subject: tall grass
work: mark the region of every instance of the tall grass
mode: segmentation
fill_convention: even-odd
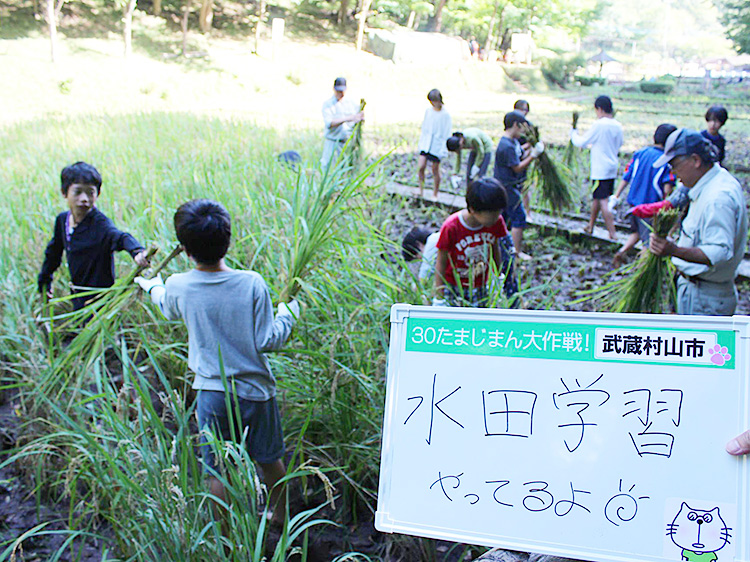
[[[196,458],[190,377],[186,368],[186,334],[181,324],[162,321],[143,297],[117,308],[119,321],[101,327],[95,354],[71,364],[73,387],[53,383],[54,370],[47,362],[48,343],[36,320],[45,313],[35,290],[35,278],[55,214],[64,208],[59,192],[59,169],[78,158],[95,164],[105,179],[98,207],[144,244],[173,247],[172,214],[179,204],[193,197],[210,197],[225,203],[233,218],[233,241],[228,257],[231,267],[256,269],[265,277],[276,300],[298,294],[305,307],[287,351],[269,357],[278,381],[287,450],[294,455],[290,472],[302,481],[303,502],[315,508],[333,493],[335,509],[326,514],[341,525],[371,517],[375,503],[390,305],[396,301],[421,302],[424,290],[401,263],[390,258],[397,250],[384,234],[391,218],[381,190],[364,182],[365,173],[352,176],[343,163],[325,178],[312,167],[297,173],[277,163],[275,154],[295,148],[307,163],[317,161],[319,136],[295,130],[283,135],[239,121],[199,118],[175,113],[36,122],[7,129],[0,143],[4,163],[0,178],[8,188],[1,196],[0,215],[9,235],[0,238],[0,273],[7,282],[0,289],[2,391],[16,398],[24,427],[17,454],[9,461],[19,465],[41,495],[70,502],[67,525],[71,533],[97,534],[97,523],[105,519],[112,532],[104,536],[107,551],[131,560],[255,560],[265,533],[253,498],[259,493],[252,465],[240,449],[224,448],[237,473],[227,480],[232,495],[232,536],[223,539],[206,506],[210,500]],[[318,519],[308,508],[291,521],[279,555],[291,551],[291,536]],[[53,285],[58,298],[67,293],[67,273],[62,266]],[[182,255],[166,265],[166,275],[191,267]],[[120,275],[135,268],[127,254],[116,258]],[[60,402],[42,388],[61,389],[67,400]]]

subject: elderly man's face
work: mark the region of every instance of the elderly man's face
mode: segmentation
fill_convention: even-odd
[[[702,159],[696,154],[691,155],[677,156],[670,161],[671,168],[674,174],[686,187],[690,188],[694,186],[706,172],[702,165]]]

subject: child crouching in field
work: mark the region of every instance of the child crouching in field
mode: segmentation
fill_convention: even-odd
[[[115,279],[114,260],[113,252],[126,250],[140,267],[148,266],[145,250],[132,235],[118,230],[107,216],[96,208],[95,204],[101,192],[102,178],[95,167],[84,162],[77,162],[64,168],[61,173],[61,193],[69,208],[56,217],[52,238],[46,247],[44,261],[38,277],[38,291],[52,298],[51,286],[54,273],[61,263],[63,251],[66,255],[74,294],[88,289],[112,287]],[[86,297],[73,298],[74,309],[81,309],[86,303]]]
[[[201,435],[203,463],[208,474],[211,493],[222,501],[228,500],[223,484],[217,477],[219,467],[212,447],[206,441],[204,430],[211,429],[223,442],[239,439],[247,429],[245,445],[251,458],[261,466],[265,484],[271,492],[269,507],[274,506],[274,522],[283,521],[283,502],[279,501],[280,490],[273,487],[285,474],[283,437],[276,395],[275,380],[264,352],[281,348],[289,337],[299,309],[298,302],[280,303],[275,318],[268,287],[262,277],[254,271],[232,270],[223,261],[230,243],[231,226],[229,213],[220,203],[199,198],[182,204],[173,216],[177,238],[196,266],[191,271],[170,276],[164,285],[158,277],[150,281],[139,277],[134,280],[148,293],[167,319],[183,319],[188,331],[188,366],[195,376],[192,388],[198,391],[197,414]],[[232,419],[238,410],[242,419]]]
[[[518,291],[512,271],[513,244],[501,214],[507,206],[507,195],[501,184],[493,178],[482,178],[472,182],[467,189],[466,208],[450,216],[442,225],[437,245],[438,250],[435,273],[435,297],[432,305],[487,307],[488,298],[488,286],[493,262],[498,273],[506,269],[505,292],[508,297]],[[503,269],[503,251],[511,257]]]

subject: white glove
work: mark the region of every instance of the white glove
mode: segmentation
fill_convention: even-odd
[[[480,167],[476,165],[473,165],[470,172],[470,176],[472,179],[479,175],[480,171]]]
[[[457,189],[460,187],[462,179],[461,176],[455,175],[450,178],[450,182],[453,188],[453,189]]]
[[[436,297],[433,297],[432,302],[432,306],[440,307],[444,307],[447,306],[445,299]]]
[[[536,158],[540,156],[545,150],[545,146],[543,142],[539,140],[536,144],[531,150],[531,154],[532,158]]]
[[[134,277],[134,283],[138,284],[143,290],[150,294],[153,288],[159,286],[164,286],[160,273],[156,275],[156,276],[150,279],[147,279],[141,276]]]
[[[150,295],[153,304],[161,308],[163,298],[166,292],[166,290],[160,274],[158,274],[151,279],[146,279],[140,276],[134,278],[134,283],[138,284],[140,287]]]
[[[613,195],[609,197],[608,206],[609,212],[613,213],[616,207],[619,202],[619,198]]]
[[[299,317],[300,313],[300,305],[296,299],[288,303],[282,302],[278,304],[278,315],[283,316],[291,316],[295,319]]]

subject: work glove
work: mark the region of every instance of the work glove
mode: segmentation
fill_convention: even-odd
[[[160,274],[158,274],[149,280],[145,278],[140,276],[134,277],[134,283],[138,284],[144,291],[150,294],[153,288],[159,286],[163,287],[164,283],[163,282]]]
[[[461,176],[456,175],[452,175],[450,179],[451,187],[452,185],[453,189],[457,189],[460,187],[462,180]]]
[[[537,158],[544,152],[545,148],[544,142],[540,141],[536,143],[536,144],[531,150],[531,154],[532,158]]]
[[[278,315],[283,316],[291,316],[295,319],[299,317],[300,313],[300,306],[297,300],[295,299],[288,303],[282,302],[278,304]]]
[[[444,307],[447,306],[446,302],[444,298],[433,297],[432,302],[432,306],[440,307]]]
[[[629,212],[635,216],[641,218],[648,218],[654,216],[663,209],[667,210],[673,208],[672,203],[667,200],[657,202],[638,205],[631,209]]]
[[[138,284],[142,289],[148,293],[153,304],[161,308],[163,298],[166,292],[166,290],[160,274],[158,274],[150,279],[146,279],[140,276],[134,278],[134,283]]]
[[[611,214],[612,213],[613,213],[619,202],[619,198],[617,196],[613,195],[609,197],[608,204],[608,208]]]
[[[473,179],[477,177],[479,175],[480,171],[480,167],[476,165],[473,165],[470,172],[470,177]]]

